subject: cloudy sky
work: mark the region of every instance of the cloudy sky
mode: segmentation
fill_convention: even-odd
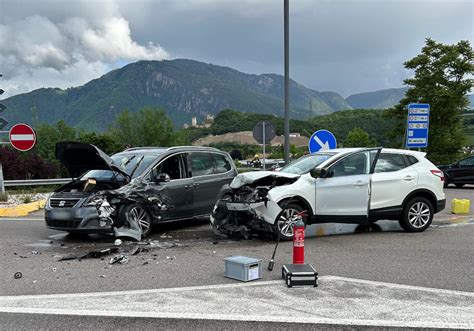
[[[283,0],[0,0],[0,71],[4,76],[0,81],[0,87],[6,91],[3,97],[25,92],[41,87],[67,87],[80,85],[113,69],[140,59],[161,59],[188,58],[232,67],[247,73],[283,73]],[[418,54],[427,36],[445,43],[453,43],[464,38],[474,43],[474,0],[290,0],[290,74],[292,78],[313,89],[337,91],[344,96],[355,93],[402,86],[402,80],[411,74],[403,68],[402,62]]]

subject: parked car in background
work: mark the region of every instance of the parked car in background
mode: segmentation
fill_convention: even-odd
[[[446,200],[443,190],[444,177],[442,172],[425,157],[425,153],[405,150],[374,148],[344,148],[322,151],[304,156],[275,172],[263,171],[242,173],[235,177],[231,184],[222,189],[211,218],[211,223],[216,232],[232,237],[247,237],[252,233],[269,232],[285,240],[291,240],[293,236],[293,226],[298,214],[305,212],[304,220],[306,224],[327,222],[369,224],[382,219],[397,220],[403,229],[409,232],[422,232],[430,226],[434,214],[444,209]]]
[[[467,184],[474,184],[474,156],[470,156],[454,163],[449,165],[439,165],[438,168],[443,171],[445,178],[445,183],[444,188],[451,184],[453,184],[457,187],[460,188]]]
[[[228,153],[213,148],[205,147],[182,146],[166,148],[145,147],[141,148],[131,148],[110,157],[93,145],[75,142],[59,142],[56,147],[56,156],[69,171],[74,180],[56,190],[49,199],[45,208],[46,226],[52,229],[83,233],[108,232],[126,225],[130,228],[134,224],[138,225],[139,235],[146,236],[150,233],[152,225],[156,223],[193,218],[210,214],[222,185],[229,184],[238,173]]]

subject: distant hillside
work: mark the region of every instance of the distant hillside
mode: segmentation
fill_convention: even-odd
[[[352,95],[346,98],[346,100],[352,108],[371,109],[386,109],[391,107],[397,104],[404,96],[408,88],[404,87],[405,88],[396,88],[381,90],[376,91],[372,92],[361,93]]]
[[[62,118],[67,124],[91,130],[104,130],[120,112],[126,109],[135,111],[144,106],[160,106],[165,108],[172,121],[178,126],[190,121],[193,116],[203,119],[207,114],[214,115],[226,107],[240,111],[279,115],[283,115],[283,77],[275,74],[256,75],[243,73],[230,68],[190,60],[178,59],[167,61],[140,61],[112,71],[97,79],[93,80],[82,86],[64,90],[56,88],[44,88],[11,97],[2,101],[8,108],[7,120],[11,123],[24,122],[32,124],[45,123],[54,123]],[[295,118],[308,118],[351,108],[347,102],[336,92],[318,92],[291,80],[290,92],[291,96],[291,116]]]

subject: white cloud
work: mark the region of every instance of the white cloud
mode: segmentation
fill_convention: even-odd
[[[6,92],[2,97],[6,97],[40,87],[58,87],[62,88],[84,84],[91,79],[96,78],[114,67],[114,64],[140,60],[157,60],[169,58],[169,54],[158,43],[148,42],[145,46],[133,40],[129,23],[117,10],[112,1],[107,1],[104,7],[105,13],[101,18],[97,15],[70,16],[66,13],[48,16],[40,10],[35,14],[22,17],[20,12],[13,10],[14,15],[2,17],[0,25],[0,70],[4,77],[0,82],[2,87]],[[83,6],[90,7],[90,3],[83,2]]]

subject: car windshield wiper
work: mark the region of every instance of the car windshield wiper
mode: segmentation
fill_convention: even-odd
[[[133,169],[130,174],[130,178],[133,178],[133,175],[138,168],[144,158],[144,154],[137,162],[134,168]]]

